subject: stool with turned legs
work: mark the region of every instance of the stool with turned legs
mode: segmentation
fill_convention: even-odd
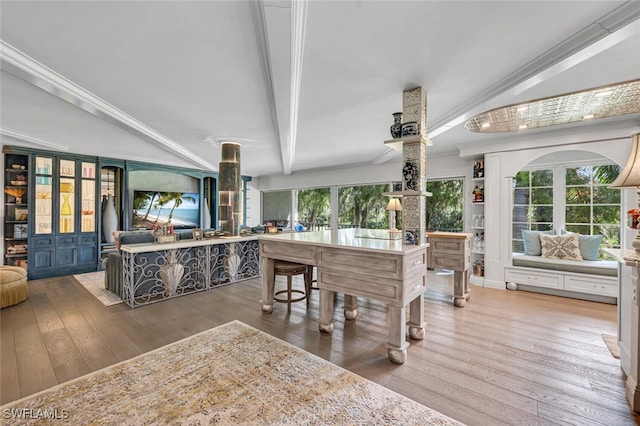
[[[291,303],[301,301],[307,298],[307,307],[309,304],[309,297],[311,289],[312,273],[312,266],[303,264],[279,260],[275,260],[274,265],[274,279],[278,276],[287,276],[287,289],[278,291],[274,295],[274,300],[281,303],[287,303],[287,311],[291,313]],[[304,275],[305,291],[292,288],[292,277],[298,275]],[[276,297],[282,294],[286,294],[286,297]],[[302,296],[294,298],[294,294]]]

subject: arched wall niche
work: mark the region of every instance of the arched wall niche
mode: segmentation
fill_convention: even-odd
[[[536,148],[507,150],[485,154],[485,232],[489,237],[485,242],[485,273],[484,286],[504,289],[504,268],[511,265],[511,251],[512,179],[518,172],[526,167],[539,164],[554,165],[576,163],[591,159],[598,160],[609,159],[620,165],[626,164],[631,147],[631,136],[622,138],[615,138],[590,142],[575,143],[561,146],[551,146]],[[623,206],[630,204],[633,197],[628,196],[632,190],[624,190],[622,196]],[[622,235],[622,244],[626,247],[626,235]]]

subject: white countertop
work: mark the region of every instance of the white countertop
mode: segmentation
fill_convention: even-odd
[[[230,243],[255,240],[257,239],[257,235],[250,235],[252,236],[211,238],[198,240],[188,239],[170,243],[144,243],[123,245],[119,248],[124,252],[133,253],[141,253],[165,250],[178,249],[211,245],[226,244]]]
[[[391,239],[383,238],[382,233],[389,232],[385,230],[342,229],[341,229],[335,230],[273,234],[263,234],[258,236],[258,240],[269,240],[296,243],[300,244],[323,245],[336,248],[359,249],[380,252],[380,251],[398,254],[405,254],[428,247],[428,244],[419,245],[403,245],[403,239]],[[364,237],[367,233],[369,237]]]

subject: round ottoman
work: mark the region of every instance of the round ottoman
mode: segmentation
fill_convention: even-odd
[[[29,292],[27,284],[27,274],[26,270],[20,267],[0,265],[0,308],[3,308],[17,304],[25,300],[29,297]]]

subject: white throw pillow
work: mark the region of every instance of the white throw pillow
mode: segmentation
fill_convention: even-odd
[[[543,234],[540,235],[542,257],[557,259],[572,260],[583,260],[580,250],[579,243],[579,235],[577,234],[560,235],[556,236]]]

